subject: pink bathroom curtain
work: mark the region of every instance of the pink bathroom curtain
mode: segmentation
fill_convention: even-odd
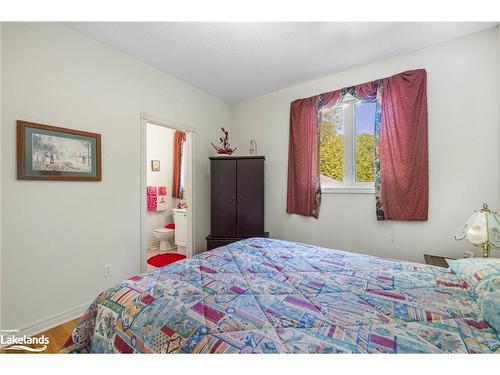
[[[380,154],[381,199],[385,220],[428,220],[428,131],[427,92],[427,77],[425,69],[420,69],[397,74],[383,80],[382,115],[379,150]]]
[[[173,172],[172,197],[175,198],[181,199],[182,197],[180,186],[181,172],[182,150],[182,146],[186,139],[186,133],[180,131],[176,131],[174,138],[174,145],[173,168],[174,166]]]
[[[288,163],[287,212],[307,216],[318,217],[320,202],[318,139],[318,108],[322,106],[334,106],[348,93],[360,100],[376,101],[376,111],[374,124],[375,142],[374,163],[376,210],[378,220],[428,220],[428,152],[426,74],[424,69],[404,72],[387,78],[348,87],[309,98],[297,100],[291,103],[290,118],[290,137]]]
[[[296,214],[307,216],[318,217],[320,201],[320,191],[318,165],[318,122],[317,117],[319,100],[319,96],[315,96],[309,98],[297,100],[291,103],[290,114],[289,143],[288,166],[287,209],[288,213]]]

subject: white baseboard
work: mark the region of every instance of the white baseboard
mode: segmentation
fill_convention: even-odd
[[[40,321],[29,325],[22,328],[16,333],[12,335],[16,337],[27,336],[33,336],[40,333],[74,319],[80,316],[85,312],[87,308],[93,301],[87,303],[53,316]],[[0,346],[0,348],[6,346],[5,344]]]

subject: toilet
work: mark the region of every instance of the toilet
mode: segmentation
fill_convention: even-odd
[[[177,252],[185,253],[185,248],[187,245],[187,240],[186,236],[187,230],[187,209],[171,209],[174,223],[167,226],[172,226],[174,229],[163,227],[154,230],[154,237],[158,240],[160,240],[160,252],[165,252],[173,250],[177,247]],[[175,243],[173,242],[175,237]]]
[[[173,242],[175,231],[174,229],[166,228],[159,228],[154,230],[154,235],[156,239],[160,240],[160,251],[168,251],[174,248],[172,241]]]

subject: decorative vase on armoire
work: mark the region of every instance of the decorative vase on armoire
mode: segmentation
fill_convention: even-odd
[[[254,237],[269,237],[269,233],[264,231],[264,156],[227,156],[225,157],[210,157],[210,183],[211,191],[210,234],[206,237],[208,250],[247,238]]]

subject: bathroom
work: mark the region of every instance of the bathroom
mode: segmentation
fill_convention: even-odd
[[[164,126],[147,122],[146,127],[147,148],[146,155],[146,203],[147,207],[146,220],[146,237],[147,241],[146,270],[151,271],[184,258],[190,255],[190,250],[188,210],[189,152],[189,141],[190,133]]]

